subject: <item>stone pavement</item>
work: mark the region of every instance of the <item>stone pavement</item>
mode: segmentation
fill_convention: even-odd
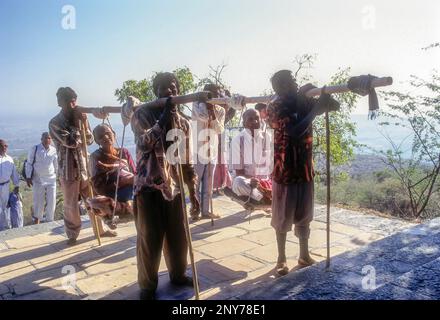
[[[385,260],[392,256],[392,265],[378,264],[376,272],[378,289],[376,297],[386,297],[388,287],[401,293],[403,298],[418,284],[413,281],[412,271],[424,277],[423,281],[430,280],[429,270],[440,265],[440,260],[433,260],[439,255],[429,247],[417,246],[419,239],[428,237],[422,225],[409,230],[413,225],[406,222],[332,207],[331,248],[333,268],[330,273],[324,273],[322,264],[293,273],[281,279],[275,279],[273,269],[277,256],[275,236],[268,217],[261,211],[256,211],[250,216],[236,203],[225,197],[214,198],[214,209],[222,216],[212,227],[209,219],[190,224],[201,291],[201,299],[260,299],[333,298],[330,293],[339,289],[339,297],[358,298],[356,294],[350,295],[358,285],[359,265],[375,265],[378,256]],[[62,221],[55,222],[11,230],[0,233],[0,299],[138,299],[136,256],[136,234],[133,222],[119,225],[117,238],[103,239],[103,244],[99,247],[93,235],[88,218],[83,217],[83,227],[77,245],[72,247],[67,246]],[[319,261],[324,260],[326,251],[325,206],[316,206],[310,241],[312,256]],[[165,263],[162,258],[159,277],[158,299],[193,299],[193,290],[173,287],[169,282]],[[295,267],[298,254],[298,243],[292,232],[288,236],[287,252],[289,267]],[[322,296],[311,295],[317,286],[324,292]],[[432,292],[421,291],[417,297],[432,296]],[[345,293],[345,283],[338,280],[345,279],[352,282]],[[351,258],[355,251],[358,258]],[[323,284],[328,284],[329,288],[322,288]],[[411,270],[414,265],[421,268]],[[409,253],[410,260],[406,260]]]

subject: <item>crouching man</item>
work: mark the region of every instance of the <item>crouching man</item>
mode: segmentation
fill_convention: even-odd
[[[271,205],[271,182],[269,178],[269,174],[272,167],[270,135],[260,130],[260,120],[259,113],[254,109],[249,109],[243,113],[243,120],[244,130],[232,140],[232,167],[235,171],[235,175],[232,185],[232,190],[236,196],[251,199],[246,205],[246,209],[250,209],[255,205]]]

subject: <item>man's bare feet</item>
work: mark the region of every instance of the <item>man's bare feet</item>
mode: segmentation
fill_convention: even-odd
[[[316,263],[316,261],[309,256],[305,258],[301,258],[301,256],[298,260],[298,264],[303,266],[306,267],[310,266]]]
[[[289,269],[286,262],[278,262],[275,268],[275,270],[278,276],[284,276],[288,274],[289,273]]]
[[[104,232],[99,236],[104,237],[115,237],[117,236],[117,232],[116,231],[108,230]]]
[[[298,261],[298,265],[293,268],[292,271],[297,271],[304,268],[311,266],[317,262],[309,256],[310,257],[304,258],[299,258]]]

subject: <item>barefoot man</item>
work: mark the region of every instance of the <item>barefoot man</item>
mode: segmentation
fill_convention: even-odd
[[[273,75],[271,81],[273,89],[278,96],[268,107],[268,125],[274,129],[274,155],[272,215],[271,225],[275,228],[278,250],[278,258],[276,268],[278,275],[286,275],[289,271],[286,259],[285,248],[287,232],[292,230],[292,225],[295,225],[295,235],[299,238],[300,252],[297,268],[309,266],[315,262],[310,256],[308,248],[308,241],[310,234],[310,223],[313,219],[314,203],[314,184],[313,155],[312,148],[313,144],[312,123],[315,117],[325,112],[338,110],[340,104],[327,94],[321,95],[319,99],[306,98],[304,93],[314,87],[308,84],[299,90],[290,70],[281,70]]]

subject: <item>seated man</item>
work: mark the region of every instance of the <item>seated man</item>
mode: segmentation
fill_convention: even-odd
[[[128,150],[124,148],[122,150],[122,158],[119,165],[119,161],[121,149],[114,147],[115,138],[115,134],[111,128],[105,124],[101,124],[94,128],[93,132],[94,138],[100,148],[91,154],[91,177],[94,190],[97,196],[90,200],[89,204],[99,215],[110,218],[113,212],[114,205],[117,211],[114,213],[120,217],[131,218],[133,214],[133,210],[132,206],[134,177],[136,170],[134,162]],[[118,187],[116,186],[119,166],[120,170]],[[117,200],[116,205],[114,202],[116,187],[117,187]]]
[[[249,109],[243,113],[243,124],[245,129],[232,140],[232,167],[235,171],[236,175],[233,181],[232,190],[236,196],[248,199],[245,208],[252,209],[254,205],[270,205],[272,200],[271,193],[271,182],[269,178],[271,158],[269,153],[270,139],[269,135],[265,135],[260,129],[260,120],[259,113],[254,109]]]

